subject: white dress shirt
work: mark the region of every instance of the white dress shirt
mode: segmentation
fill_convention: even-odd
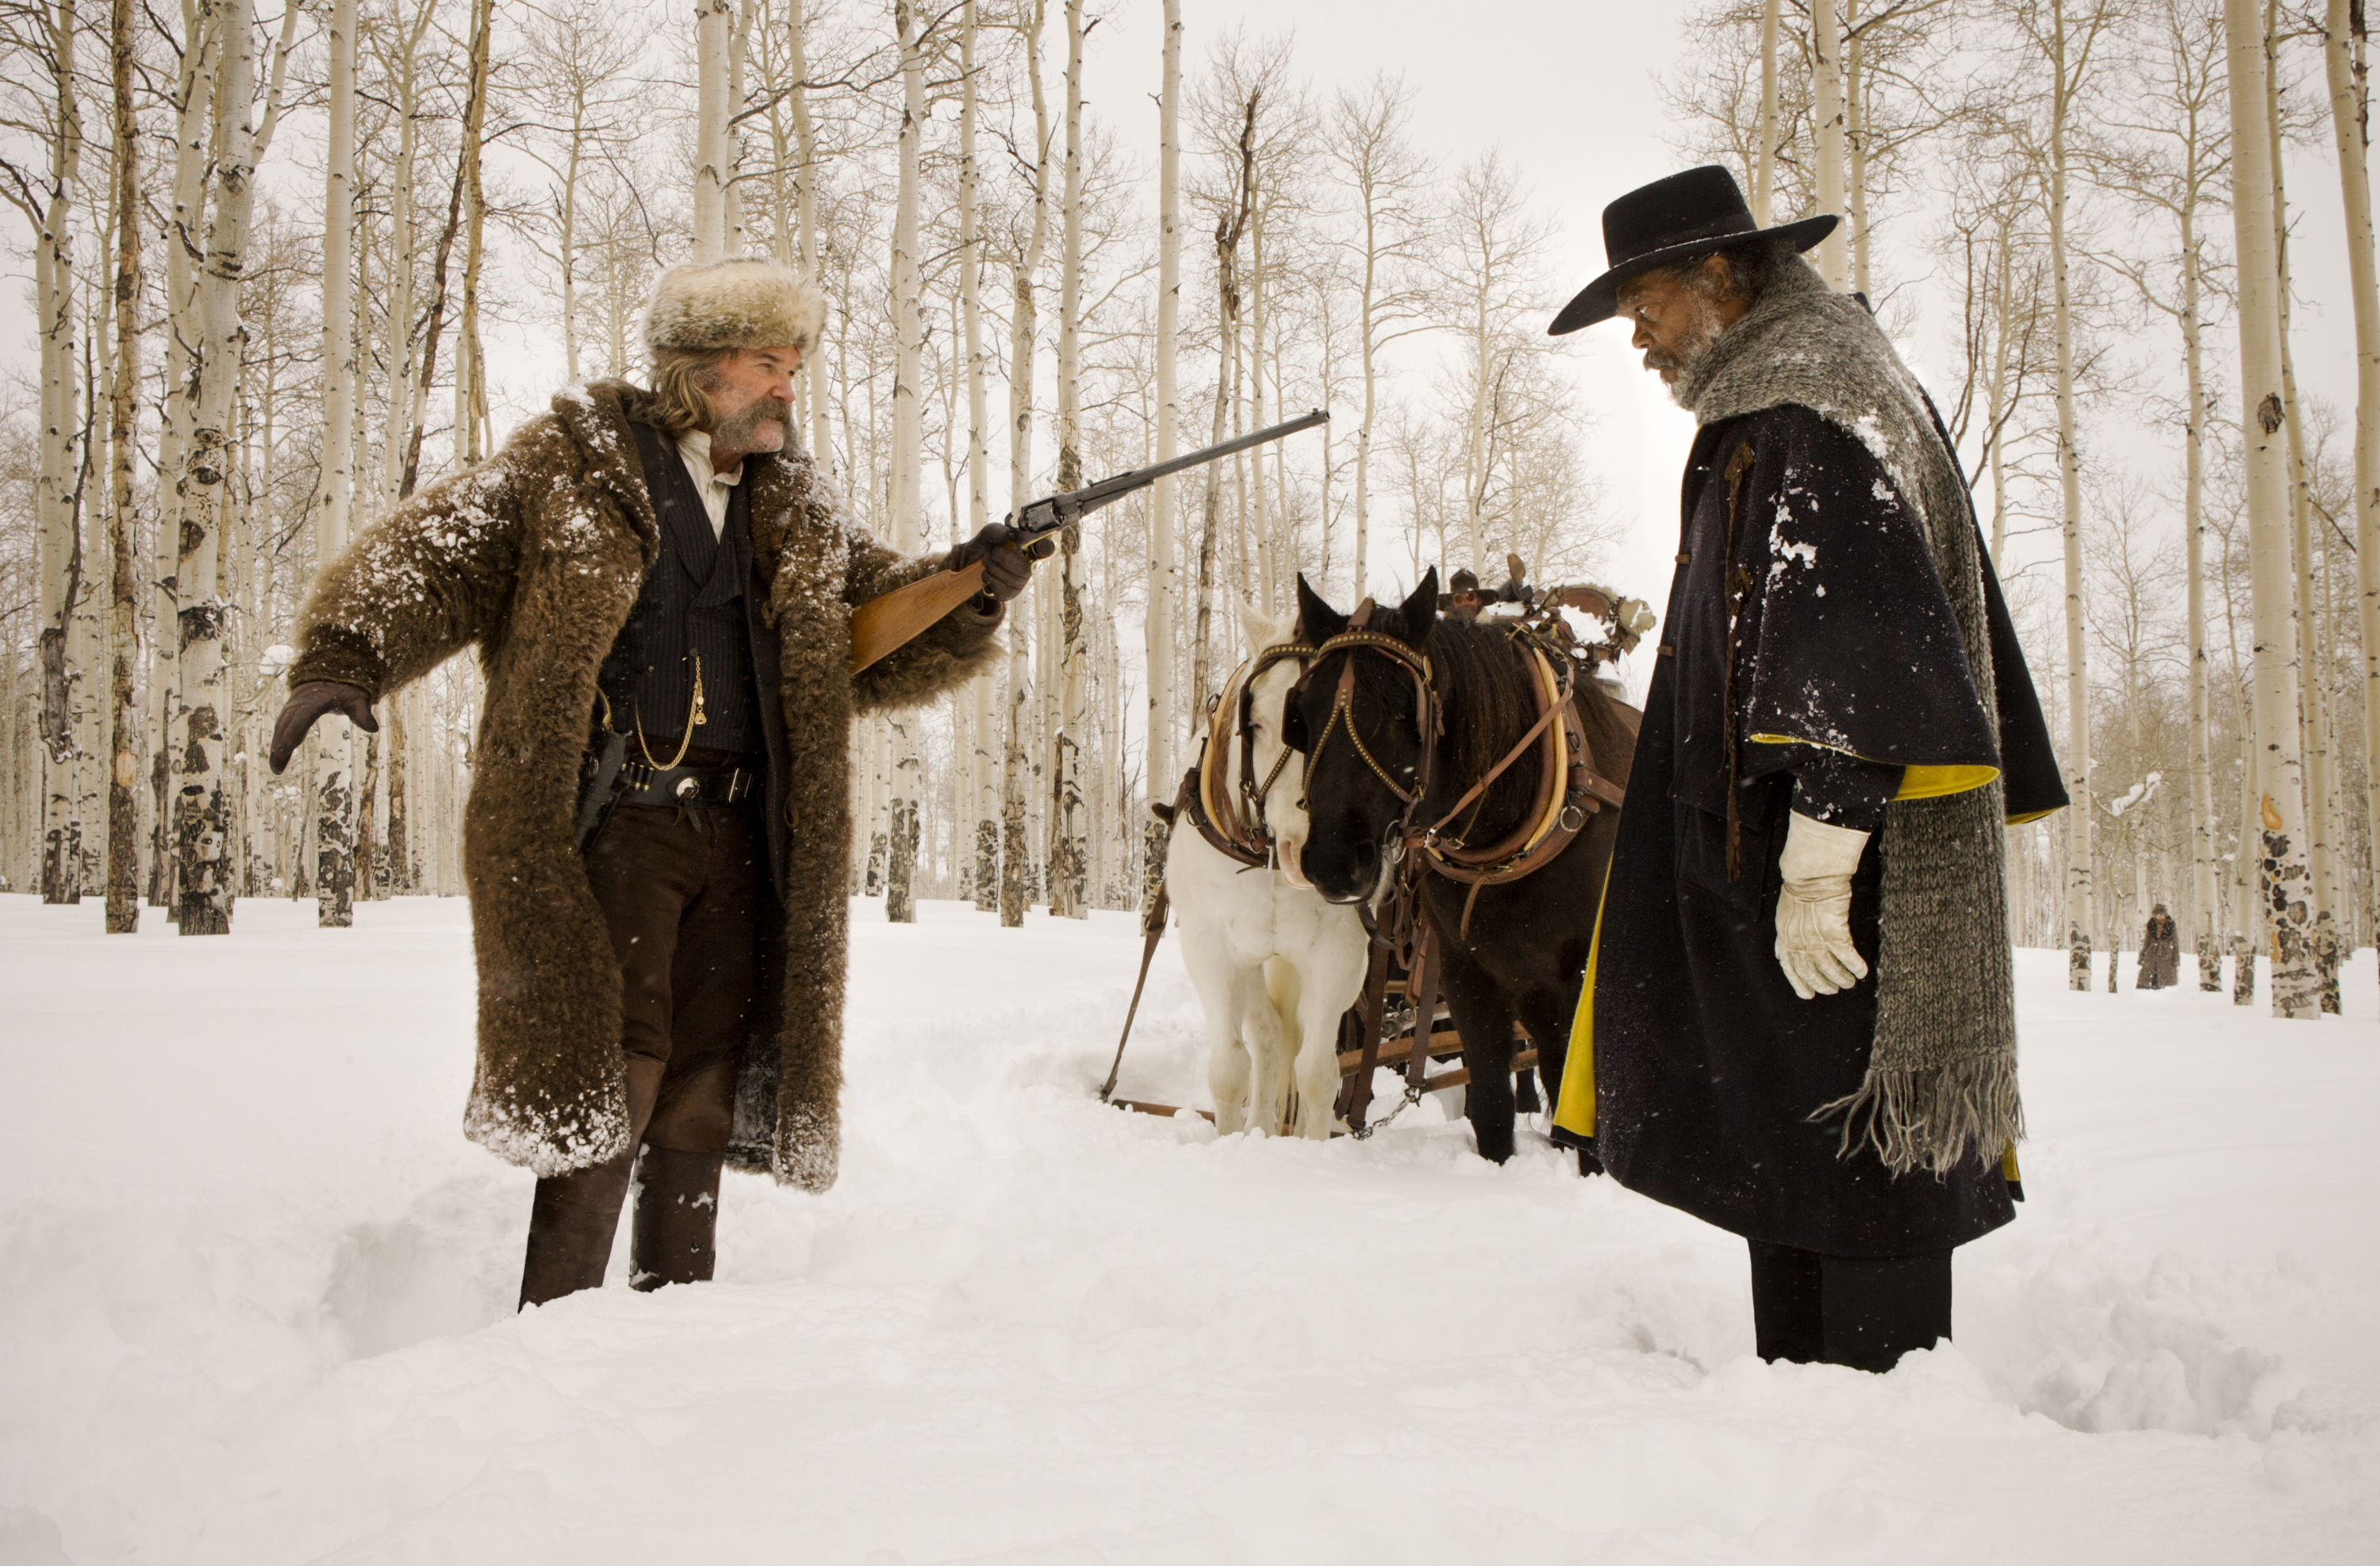
[[[720,474],[713,469],[710,459],[710,436],[706,431],[687,431],[677,439],[677,451],[700,496],[716,538],[723,537],[723,528],[733,488],[741,481],[741,465],[733,473]]]

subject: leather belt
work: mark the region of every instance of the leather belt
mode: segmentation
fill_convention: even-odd
[[[619,796],[621,803],[656,807],[735,804],[747,797],[764,775],[761,766],[655,768],[633,759],[622,766],[623,789]]]

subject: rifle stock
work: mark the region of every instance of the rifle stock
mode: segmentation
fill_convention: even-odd
[[[852,613],[850,670],[855,675],[904,645],[983,589],[983,563],[979,560],[957,570],[938,572],[859,605]]]

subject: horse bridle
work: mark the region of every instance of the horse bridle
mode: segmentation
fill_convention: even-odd
[[[1343,727],[1358,757],[1403,806],[1397,821],[1382,845],[1392,866],[1402,858],[1406,846],[1422,839],[1414,830],[1415,818],[1428,792],[1442,716],[1431,685],[1431,668],[1427,655],[1399,638],[1367,629],[1376,604],[1368,597],[1360,603],[1344,630],[1315,646],[1304,674],[1289,694],[1288,702],[1298,701],[1323,660],[1338,650],[1351,653],[1342,669],[1326,724],[1306,753],[1307,789],[1333,733]],[[1356,652],[1368,650],[1386,657],[1407,674],[1413,685],[1416,730],[1420,742],[1413,788],[1402,787],[1366,746],[1354,718],[1352,701],[1356,674]],[[1307,796],[1301,795],[1300,808],[1307,807]]]
[[[1366,598],[1342,633],[1321,641],[1289,700],[1297,701],[1324,658],[1338,650],[1349,651],[1325,726],[1307,754],[1305,775],[1309,785],[1333,733],[1342,726],[1361,760],[1402,803],[1400,817],[1383,839],[1382,853],[1393,873],[1410,856],[1442,875],[1471,885],[1462,923],[1466,932],[1471,907],[1481,886],[1524,877],[1558,854],[1601,803],[1619,804],[1623,791],[1595,772],[1572,704],[1575,674],[1571,659],[1516,624],[1514,633],[1552,674],[1553,687],[1536,722],[1432,823],[1418,825],[1444,721],[1427,656],[1402,640],[1367,629],[1375,605]],[[1491,847],[1464,854],[1465,843],[1441,835],[1557,723],[1562,723],[1568,752],[1568,778],[1553,778],[1550,822],[1525,847],[1507,854]],[[1358,651],[1380,653],[1403,669],[1413,681],[1420,751],[1413,789],[1402,787],[1365,745],[1351,705]]]
[[[1301,643],[1280,643],[1262,649],[1252,658],[1240,684],[1237,717],[1240,758],[1238,785],[1242,802],[1257,834],[1269,851],[1274,838],[1265,813],[1264,802],[1288,763],[1292,751],[1284,741],[1274,763],[1259,784],[1254,775],[1253,688],[1257,680],[1275,663],[1293,658],[1309,666],[1317,649]]]
[[[1198,760],[1185,775],[1176,804],[1177,813],[1186,806],[1190,822],[1214,849],[1250,870],[1273,865],[1276,850],[1274,834],[1265,815],[1264,801],[1288,764],[1290,750],[1287,745],[1261,782],[1254,771],[1253,684],[1275,663],[1291,659],[1309,661],[1315,650],[1303,643],[1288,642],[1264,647],[1238,670],[1208,707],[1207,728]],[[1238,773],[1227,783],[1208,772],[1235,732],[1239,746]]]

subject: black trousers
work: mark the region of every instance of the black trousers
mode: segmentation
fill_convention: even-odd
[[[632,1132],[630,1147],[611,1161],[538,1181],[524,1269],[522,1305],[536,1304],[601,1284],[632,1181],[638,1191],[631,1241],[632,1282],[638,1288],[709,1280],[713,1271],[717,1192],[732,1123],[737,1068],[754,1003],[761,917],[769,897],[765,834],[757,802],[674,808],[620,805],[586,848],[589,882],[605,918],[623,976],[623,1047]]]
[[[1832,1256],[1751,1240],[1751,1275],[1757,1353],[1766,1360],[1835,1364],[1880,1373],[1891,1369],[1902,1354],[1949,1339],[1951,1324],[1951,1251],[1902,1257],[1870,1258]]]

